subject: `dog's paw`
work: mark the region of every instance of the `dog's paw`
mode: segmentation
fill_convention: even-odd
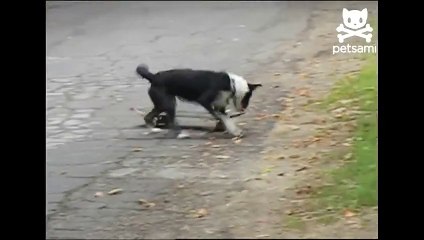
[[[241,138],[245,135],[244,134],[243,130],[239,129],[241,128],[237,128],[235,129],[229,133],[235,137],[240,138]]]
[[[177,139],[185,139],[190,138],[190,136],[188,132],[183,131],[181,132],[177,135]]]
[[[152,133],[159,133],[165,131],[163,129],[159,128],[151,128],[150,131]]]

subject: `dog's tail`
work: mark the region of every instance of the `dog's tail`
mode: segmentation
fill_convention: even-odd
[[[155,78],[155,74],[151,73],[149,70],[147,65],[145,64],[141,64],[137,66],[136,71],[140,76],[146,79],[151,83],[153,82]]]

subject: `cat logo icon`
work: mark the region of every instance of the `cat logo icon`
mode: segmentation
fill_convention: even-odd
[[[354,36],[360,37],[365,39],[367,43],[371,42],[373,28],[369,27],[371,25],[366,23],[368,16],[368,11],[366,7],[362,11],[356,10],[347,10],[345,7],[343,10],[343,24],[340,24],[335,30],[340,33],[337,35],[339,43],[343,43],[345,39]],[[341,32],[345,34],[341,34]]]

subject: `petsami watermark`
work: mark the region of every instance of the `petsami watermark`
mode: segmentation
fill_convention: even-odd
[[[335,30],[339,33],[337,36],[339,43],[344,43],[346,39],[353,37],[358,37],[364,39],[366,43],[370,43],[372,39],[372,34],[373,28],[367,23],[368,15],[368,11],[366,7],[362,11],[356,10],[348,10],[344,7],[342,17],[343,15],[343,23],[338,26]],[[377,49],[376,45],[352,45],[348,44],[346,45],[338,45],[333,46],[333,55],[337,53],[376,53]]]

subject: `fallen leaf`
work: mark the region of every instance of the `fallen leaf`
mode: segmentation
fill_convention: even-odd
[[[303,80],[305,80],[306,79],[308,75],[305,73],[301,73],[300,75],[300,79]]]
[[[277,176],[284,176],[286,174],[282,172],[282,173],[277,174]]]
[[[299,158],[301,156],[297,154],[295,154],[288,157],[293,158]]]
[[[270,237],[271,236],[267,234],[263,234],[261,235],[257,235],[256,238]]]
[[[188,225],[186,225],[181,228],[179,229],[182,230],[189,231],[189,229],[190,229]]]
[[[332,113],[336,114],[340,114],[346,111],[346,108],[344,107],[340,107],[342,108],[339,108],[332,110]]]
[[[285,214],[289,215],[293,215],[295,212],[293,210],[289,210],[285,212],[287,213]]]
[[[280,76],[282,74],[280,73],[274,73],[274,76]]]
[[[239,139],[234,140],[234,143],[237,144],[241,143],[242,139],[239,138]]]
[[[210,153],[206,152],[205,152],[201,155],[205,157],[210,155]]]
[[[312,189],[312,187],[310,186],[305,186],[307,187],[303,187],[296,191],[296,194],[307,194],[311,193]]]
[[[255,120],[258,121],[263,120],[267,118],[267,116],[263,116],[261,117],[256,117]]]
[[[352,212],[351,211],[346,209],[344,213],[344,216],[348,218],[351,217],[355,216],[356,214]]]
[[[269,167],[265,169],[261,172],[264,173],[269,173],[273,170],[271,169],[273,168]]]
[[[200,196],[206,196],[211,195],[214,193],[211,191],[207,191],[205,192],[199,193]]]
[[[277,159],[282,160],[286,158],[286,157],[282,155],[277,158]]]
[[[115,195],[120,193],[124,190],[123,189],[117,188],[115,189],[114,189],[108,192],[109,195]]]
[[[243,181],[247,182],[253,180],[263,180],[263,178],[259,177],[256,177],[252,178],[248,178]]]
[[[102,192],[96,192],[94,196],[95,197],[103,197],[104,195],[104,193]]]
[[[219,159],[228,159],[231,157],[224,155],[217,155],[216,158]]]
[[[317,118],[313,119],[310,123],[317,124],[322,124],[326,123],[326,119],[322,118]]]
[[[308,169],[308,167],[307,166],[303,166],[303,167],[296,169],[296,172],[302,171]]]
[[[103,209],[107,207],[107,205],[105,204],[101,204],[103,205],[98,206],[98,209]]]
[[[288,126],[293,130],[298,130],[301,128],[299,126],[293,125],[292,126]]]
[[[304,142],[303,143],[299,140],[293,140],[290,146],[295,148],[299,148],[303,146],[304,146],[304,147],[308,145]]]
[[[135,148],[131,151],[136,152],[140,152],[144,149],[140,148]]]
[[[139,204],[145,206],[149,208],[154,207],[156,204],[152,202],[150,202],[144,199],[139,199],[138,202]]]
[[[206,209],[202,208],[197,210],[196,209],[194,216],[194,217],[199,218],[201,218],[207,215],[208,213],[208,211]]]
[[[296,92],[299,96],[303,96],[308,97],[310,96],[310,91],[308,89],[304,88],[300,89],[299,88]]]
[[[150,208],[154,207],[156,204],[152,202],[151,202],[149,203],[148,203],[147,207]]]
[[[345,155],[344,158],[346,160],[348,160],[352,158],[353,154],[351,153],[349,153]]]

